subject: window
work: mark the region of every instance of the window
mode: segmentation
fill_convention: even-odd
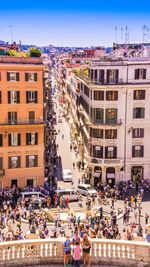
[[[109,100],[113,101],[118,100],[118,91],[107,91],[106,94],[106,100]]]
[[[0,134],[0,147],[4,146],[3,145],[3,136],[4,135]]]
[[[29,114],[29,123],[34,123],[35,121],[35,112],[34,111],[30,111]]]
[[[19,156],[12,156],[8,158],[8,167],[9,169],[20,168],[21,163],[20,165],[21,157]]]
[[[144,136],[144,129],[142,128],[135,128],[134,130],[133,128],[132,134],[132,138],[143,138]]]
[[[37,99],[37,93],[39,92],[35,91],[26,91],[26,103],[37,103],[38,102]]]
[[[19,81],[19,72],[7,72],[7,81]]]
[[[38,133],[26,133],[26,145],[37,145],[38,143]]]
[[[2,95],[0,90],[0,105],[2,102]]]
[[[107,129],[109,130],[105,130],[105,139],[116,139],[117,137],[117,129]]]
[[[119,70],[107,70],[107,83],[111,84],[112,83],[118,83]]]
[[[145,90],[134,90],[133,99],[136,100],[144,100],[145,98]]]
[[[139,119],[140,118],[144,118],[145,116],[145,109],[143,108],[139,108],[141,107],[137,108],[139,107],[133,109],[133,118]]]
[[[85,84],[84,86],[84,93],[88,98],[89,96],[89,89]]]
[[[38,165],[38,156],[36,155],[28,155],[30,156],[26,156],[26,167],[37,167]]]
[[[146,69],[142,68],[140,69],[135,69],[135,79],[146,79]]]
[[[15,133],[11,134],[8,134],[8,146],[20,146],[21,144],[21,134]]]
[[[104,100],[104,91],[94,91],[94,100]]]
[[[91,117],[92,122],[97,123],[103,123],[103,109],[99,108],[91,108],[90,107]]]
[[[20,103],[20,91],[8,91],[8,102],[9,104],[13,104]]]
[[[91,156],[95,158],[103,158],[103,147],[101,146],[91,146]]]
[[[144,146],[132,146],[132,157],[143,157],[144,155]]]
[[[106,121],[107,123],[112,122],[117,122],[117,109],[111,108],[107,109],[106,110]]]
[[[106,160],[108,158],[117,158],[117,147],[105,147],[105,156]]]
[[[26,71],[25,76],[25,81],[33,82],[37,81],[37,73],[29,72],[27,73]]]
[[[99,70],[99,82],[102,84],[104,84],[104,70],[102,69],[103,70]]]
[[[90,128],[90,137],[97,138],[103,138],[103,130],[102,129],[98,129]]]
[[[8,124],[17,124],[17,112],[8,112]]]
[[[3,170],[3,157],[0,157],[0,170]]]

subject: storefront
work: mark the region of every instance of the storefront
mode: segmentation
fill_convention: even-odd
[[[112,188],[115,184],[115,168],[111,167],[108,167],[106,170],[106,181]]]
[[[137,182],[141,181],[143,178],[143,167],[141,166],[133,166],[131,169],[131,179],[134,183]]]
[[[97,166],[95,166],[94,169],[94,187],[97,187],[97,183],[98,184],[102,182],[102,171],[101,167]]]

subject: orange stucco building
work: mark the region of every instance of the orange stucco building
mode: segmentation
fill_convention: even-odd
[[[0,187],[3,188],[15,185],[19,187],[23,188],[27,185],[43,185],[44,181],[44,129],[45,125],[43,115],[43,64],[41,58],[31,58],[0,56]]]

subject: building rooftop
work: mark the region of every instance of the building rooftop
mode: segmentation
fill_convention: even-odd
[[[11,64],[32,64],[41,65],[43,64],[43,60],[42,58],[30,57],[15,57],[11,56],[13,57],[9,56],[0,56],[0,63]]]

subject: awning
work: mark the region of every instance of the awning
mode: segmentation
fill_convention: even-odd
[[[94,177],[99,178],[101,173],[99,172],[95,172],[94,175]]]
[[[113,173],[107,173],[107,178],[110,179],[108,178],[113,179],[115,178],[115,174]]]

